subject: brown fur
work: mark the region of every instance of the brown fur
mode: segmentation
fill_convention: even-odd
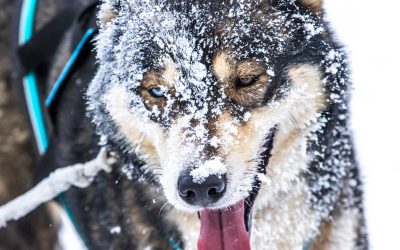
[[[114,16],[115,18],[117,14],[115,11],[111,10],[106,10],[103,14],[101,19],[103,23],[103,25],[106,25],[113,20]]]
[[[331,240],[330,238],[332,231],[332,229],[331,222],[324,222],[320,227],[320,232],[318,236],[313,242],[311,246],[310,250],[322,250],[327,248],[325,247],[331,244]]]
[[[346,249],[354,249],[356,240],[357,234],[361,229],[363,224],[361,218],[360,212],[356,210],[343,210],[342,212],[334,215],[332,220],[323,222],[320,227],[319,233],[312,243],[310,250],[323,250]],[[350,246],[344,242],[349,242],[349,238],[354,244]]]
[[[233,62],[231,58],[226,53],[222,52],[221,52],[214,57],[212,65],[213,72],[219,81],[223,82],[229,80],[234,73],[233,68]]]
[[[322,12],[323,8],[323,4],[322,0],[301,0],[301,3],[306,6],[310,8],[313,12]]]

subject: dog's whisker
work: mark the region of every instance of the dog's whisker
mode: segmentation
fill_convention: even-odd
[[[119,177],[117,179],[114,184],[116,185],[120,183],[119,182],[121,179],[123,175],[123,173],[120,173]]]
[[[166,201],[162,207],[161,207],[159,212],[158,215],[158,219],[157,219],[159,222],[161,214],[163,209],[168,205],[171,205],[167,202]],[[171,206],[172,208],[172,205]]]
[[[158,196],[154,198],[150,201],[147,203],[146,202],[146,206],[155,205],[159,202],[160,199],[164,198],[166,201],[166,199],[165,195],[162,195]]]
[[[302,136],[302,132],[299,126],[299,124],[295,116],[290,112],[289,114],[290,116],[290,120],[295,130],[296,130],[297,136],[301,137]]]

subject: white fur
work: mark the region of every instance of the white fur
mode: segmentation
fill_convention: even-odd
[[[271,201],[266,204],[262,204],[262,200],[256,200],[256,205],[253,217],[252,235],[251,239],[252,249],[261,250],[301,250],[308,241],[312,240],[318,226],[319,219],[308,206],[307,185],[302,181],[292,184],[290,192],[283,192],[277,193]]]
[[[268,167],[266,180],[259,193],[255,206],[254,223],[255,233],[252,242],[255,249],[301,249],[308,241],[312,240],[318,229],[319,223],[321,218],[309,208],[308,186],[304,179],[300,178],[300,173],[307,168],[309,159],[306,150],[306,145],[313,131],[317,130],[321,124],[316,124],[316,120],[323,105],[322,101],[323,95],[322,82],[320,78],[318,68],[313,66],[304,65],[289,71],[295,88],[287,98],[288,102],[276,107],[274,116],[280,117],[279,129],[274,141],[274,146]],[[297,132],[293,135],[294,125],[289,113],[298,120],[296,125],[302,130]]]

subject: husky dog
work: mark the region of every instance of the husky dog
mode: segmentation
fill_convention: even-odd
[[[90,249],[343,249],[368,249],[362,203],[362,189],[350,131],[348,106],[350,87],[346,57],[323,19],[322,0],[207,0],[184,1],[160,0],[103,0],[98,14],[100,29],[96,42],[98,68],[86,92],[87,109],[103,144],[119,155],[121,163],[110,176],[99,176],[94,186],[81,193],[67,194],[79,230]]]

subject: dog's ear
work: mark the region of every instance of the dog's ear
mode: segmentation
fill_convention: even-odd
[[[305,6],[309,8],[315,13],[322,13],[323,9],[323,0],[300,0],[300,3]]]

